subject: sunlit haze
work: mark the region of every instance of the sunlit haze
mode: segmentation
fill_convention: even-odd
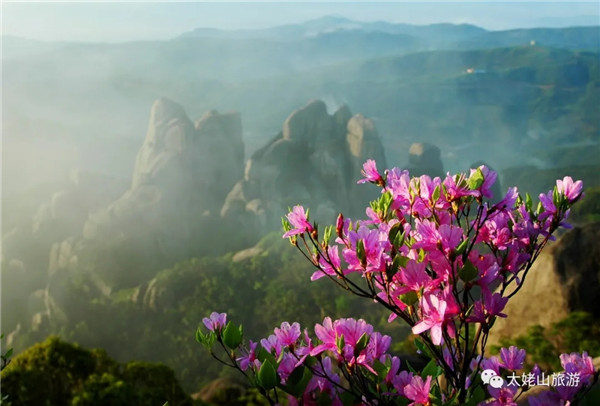
[[[259,28],[300,22],[333,14],[359,21],[374,21],[381,20],[414,24],[451,23],[468,23],[492,30],[546,26],[553,27],[573,25],[592,25],[599,21],[599,2],[433,2],[339,2],[175,2],[171,3],[133,2],[9,2],[2,3],[2,34],[34,39],[56,41],[122,41],[168,39],[198,27],[208,27],[226,29]]]

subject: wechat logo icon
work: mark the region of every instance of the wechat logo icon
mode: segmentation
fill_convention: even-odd
[[[485,369],[487,370],[482,371],[481,375],[482,381],[486,384],[488,384],[494,388],[498,389],[502,387],[504,383],[504,381],[502,377],[498,376],[494,370],[490,369]]]

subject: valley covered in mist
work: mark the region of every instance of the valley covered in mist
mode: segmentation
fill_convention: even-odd
[[[282,238],[281,219],[292,205],[303,204],[322,225],[332,223],[340,211],[354,218],[365,218],[364,209],[379,191],[370,185],[356,185],[363,162],[374,158],[379,168],[406,167],[415,175],[442,176],[486,163],[499,173],[498,200],[513,184],[534,196],[552,187],[556,179],[568,175],[584,181],[586,193],[581,209],[573,213],[573,223],[581,226],[600,219],[600,25],[492,31],[470,24],[413,25],[387,22],[360,22],[337,16],[326,16],[315,20],[260,29],[226,30],[199,28],[166,40],[145,40],[117,43],[34,40],[4,35],[2,62],[2,330],[16,355],[54,335],[87,348],[102,348],[118,362],[162,362],[172,369],[185,394],[197,393],[214,379],[230,375],[195,342],[193,333],[202,319],[213,311],[225,312],[243,324],[248,337],[262,337],[284,320],[299,321],[306,327],[330,317],[363,317],[381,331],[396,337],[394,351],[405,352],[409,327],[387,323],[387,313],[364,300],[350,297],[326,281],[310,282],[311,266]],[[186,395],[178,394],[171,404],[191,404]]]

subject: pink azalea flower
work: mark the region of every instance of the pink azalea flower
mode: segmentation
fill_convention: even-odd
[[[296,367],[296,363],[297,361],[294,355],[288,352],[285,352],[282,359],[277,368],[277,372],[281,379],[284,384],[289,376],[294,370]]]
[[[508,297],[502,297],[500,293],[496,293],[490,294],[488,290],[483,290],[483,300],[486,312],[489,316],[508,317],[502,311],[508,301]]]
[[[274,331],[276,337],[282,347],[287,347],[293,345],[295,345],[297,341],[301,334],[300,326],[299,323],[295,322],[291,325],[287,322],[283,322],[280,328],[275,328]]]
[[[567,176],[562,179],[564,180],[557,180],[556,182],[558,191],[567,198],[570,204],[576,201],[582,196],[583,182],[580,180],[573,182],[572,178]]]
[[[258,344],[249,339],[249,350],[242,349],[243,355],[236,359],[239,363],[240,368],[244,371],[250,366],[257,370],[261,367],[261,362],[257,358],[256,349]]]
[[[428,376],[425,383],[420,376],[413,376],[411,382],[404,387],[404,396],[409,399],[414,401],[409,405],[429,405],[429,395],[432,377]]]
[[[226,320],[227,316],[226,313],[220,313],[214,312],[207,318],[203,318],[203,322],[207,329],[211,331],[220,332],[224,328],[226,324]]]
[[[489,403],[485,403],[486,406],[518,406],[515,400],[515,391],[511,387],[507,387],[495,388],[489,385],[487,388],[490,395],[495,399]]]
[[[477,169],[480,169],[484,175],[484,179],[483,183],[479,189],[483,197],[493,198],[493,193],[490,191],[497,178],[497,173],[494,171],[492,171],[487,167],[483,165]],[[476,169],[471,169],[471,177],[476,171]]]
[[[295,205],[292,210],[287,216],[289,222],[293,228],[289,231],[284,234],[282,238],[287,238],[291,236],[304,233],[313,231],[313,227],[308,220],[307,216],[303,207],[299,205]]]
[[[385,360],[385,355],[389,348],[391,343],[391,337],[387,335],[383,335],[379,332],[375,332],[370,335],[370,338],[366,350],[365,360],[368,364],[377,359],[382,362],[386,361]]]
[[[311,352],[310,354],[314,356],[328,350],[337,351],[336,338],[336,332],[334,328],[333,323],[330,317],[325,317],[322,325],[316,324],[314,329],[318,339],[321,341],[321,344],[316,346]]]
[[[493,208],[503,210],[509,209],[513,209],[517,200],[518,196],[518,191],[517,187],[512,187],[508,189],[506,194],[502,200],[494,205]]]
[[[481,362],[481,370],[483,371],[489,369],[493,370],[496,374],[500,376],[500,369],[501,365],[499,360],[497,356],[492,356],[492,357],[485,359]]]
[[[339,255],[339,250],[337,246],[328,246],[327,251],[329,261],[323,256],[319,258],[319,262],[320,268],[311,275],[311,282],[319,279],[326,275],[337,276],[336,269],[340,269],[341,265],[341,261]],[[344,270],[344,274],[348,274],[348,270]]]
[[[277,357],[281,354],[282,348],[281,344],[277,337],[274,335],[270,335],[269,337],[265,339],[263,338],[261,341],[261,345],[267,352],[272,353],[274,352]]]
[[[404,390],[412,381],[414,376],[412,372],[405,371],[401,371],[398,375],[395,375],[392,379],[392,383],[394,387],[397,391],[399,395],[407,397]]]
[[[453,176],[448,172],[446,177],[443,182],[446,189],[446,197],[449,202],[454,201],[466,196],[476,196],[479,194],[477,191],[473,191],[468,188],[465,177],[465,174],[460,174]]]
[[[376,228],[372,230],[365,226],[361,225],[357,231],[349,231],[349,238],[351,247],[343,250],[344,258],[348,264],[348,271],[381,272],[385,271],[388,258],[390,257],[384,252],[384,243],[387,244],[387,236],[385,239],[386,241],[381,241],[379,232]],[[358,256],[357,248],[360,240],[362,241],[365,255],[365,265]]]
[[[549,391],[545,391],[535,395],[529,396],[527,399],[529,406],[563,406],[568,405],[563,401],[562,401],[559,394],[555,392]]]
[[[416,230],[413,236],[416,241],[413,245],[414,249],[422,248],[428,251],[433,251],[438,250],[447,254],[458,246],[462,240],[463,236],[463,232],[461,228],[456,226],[444,224],[437,226],[434,222],[427,220],[416,220]]]
[[[442,327],[447,305],[445,301],[440,299],[433,294],[429,294],[426,299],[421,299],[421,307],[423,315],[423,320],[413,326],[412,331],[415,335],[423,333],[425,331],[430,330],[431,339],[434,345],[439,345],[443,342],[442,331]]]
[[[563,354],[560,356],[561,364],[566,371],[575,373],[579,374],[582,382],[586,383],[590,381],[595,373],[595,369],[594,367],[593,360],[587,353],[586,351],[581,354],[575,353],[567,354]]]
[[[519,349],[515,346],[511,346],[507,349],[503,347],[500,352],[500,357],[502,361],[502,366],[507,369],[513,371],[519,370],[523,368],[523,363],[525,359],[526,354],[525,350]]]
[[[411,205],[410,182],[411,181],[409,173],[407,170],[399,170],[398,168],[394,168],[387,172],[387,185],[385,190],[387,190],[391,192],[393,198],[393,202],[391,206],[393,210],[407,210]]]
[[[361,172],[364,177],[357,182],[359,184],[368,182],[377,183],[383,183],[383,179],[377,170],[376,163],[374,160],[370,159],[363,164],[363,168]]]
[[[552,217],[557,213],[557,209],[553,201],[553,193],[554,192],[550,191],[545,194],[539,194],[539,198],[545,211],[539,215],[539,219],[543,221],[547,218]]]

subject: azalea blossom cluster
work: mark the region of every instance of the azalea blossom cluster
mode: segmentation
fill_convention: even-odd
[[[388,353],[392,338],[374,331],[372,326],[364,321],[350,318],[332,321],[328,316],[314,328],[315,340],[297,323],[284,322],[268,337],[256,342],[250,340],[244,344],[242,328],[228,321],[226,313],[214,313],[203,320],[208,332],[204,333],[200,327],[196,334],[197,340],[206,346],[219,361],[237,369],[249,379],[273,405],[281,402],[280,396],[286,396],[289,405],[442,405],[463,404],[499,406],[517,406],[516,400],[525,389],[510,381],[516,372],[522,370],[526,352],[516,347],[502,348],[499,355],[485,359],[479,355],[470,362],[469,373],[483,369],[505,378],[502,387],[488,386],[489,400],[484,400],[486,395],[481,386],[482,379],[474,374],[475,383],[467,382],[467,387],[479,388],[472,393],[468,402],[458,402],[458,391],[451,398],[440,388],[438,379],[443,372],[434,359],[420,372],[415,371],[410,364]],[[562,354],[560,358],[566,373],[577,377],[577,381],[570,385],[558,383],[550,390],[528,398],[530,406],[569,405],[574,398],[591,387],[598,375],[589,356],[585,353]],[[527,375],[534,386],[543,374],[537,366]],[[213,353],[213,347],[218,343],[229,358],[225,360]]]
[[[526,351],[513,346],[509,348],[501,348],[500,357],[492,356],[482,362],[482,369],[493,372],[498,376],[504,377],[503,383],[501,387],[488,386],[488,391],[492,398],[486,405],[502,406],[500,405],[517,406],[516,402],[521,393],[530,386],[544,385],[551,389],[529,397],[527,399],[530,406],[570,405],[573,400],[580,394],[590,388],[597,379],[598,374],[594,367],[592,358],[585,352],[581,354],[575,353],[560,355],[560,362],[565,371],[553,374],[553,381],[541,371],[537,363],[530,372],[520,375],[523,385],[519,385],[517,372],[522,371],[526,355]],[[478,362],[481,357],[477,357],[472,363]]]
[[[243,372],[253,370],[261,387],[261,370],[272,370],[274,378],[268,382],[307,404],[324,395],[335,404],[356,404],[357,399],[366,404],[394,404],[400,396],[415,405],[454,402],[461,404],[478,397],[482,387],[479,375],[485,356],[487,336],[497,317],[506,317],[503,310],[507,302],[521,287],[533,263],[556,229],[565,226],[570,207],[582,196],[582,182],[566,177],[547,193],[540,195],[536,208],[529,194],[522,198],[515,186],[509,189],[500,201],[491,204],[491,189],[498,175],[484,166],[471,170],[469,174],[448,175],[443,179],[426,175],[411,178],[408,171],[396,168],[380,173],[374,161],[368,160],[363,167],[363,178],[358,183],[372,183],[381,188],[381,196],[366,209],[367,220],[352,221],[340,214],[335,225],[326,227],[321,235],[303,207],[295,206],[283,221],[285,235],[316,268],[311,280],[327,278],[350,292],[378,303],[390,311],[389,321],[402,319],[419,338],[416,343],[421,352],[433,361],[420,373],[399,370],[399,360],[387,354],[391,338],[377,333],[363,320],[344,319],[333,321],[327,318],[314,329],[319,341],[313,344],[306,331],[301,332],[299,324],[283,323],[273,335],[259,343],[249,342],[248,348],[230,357],[230,364]],[[224,322],[223,316],[215,313],[204,322],[214,336],[199,334],[198,339],[210,348],[217,340],[232,351],[241,344],[241,328]],[[438,385],[436,378],[443,374],[447,385]],[[301,393],[289,388],[300,383]],[[508,399],[503,391],[499,398]]]

